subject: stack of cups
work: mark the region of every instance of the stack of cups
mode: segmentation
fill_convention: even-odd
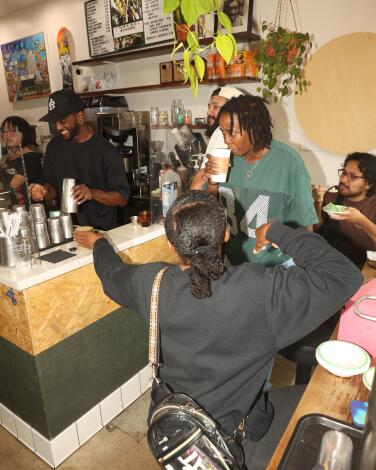
[[[46,220],[46,215],[45,210],[43,204],[32,204],[30,207],[32,218],[34,224],[35,232],[36,237],[39,250],[40,249],[45,249],[51,246],[51,243],[48,231]]]
[[[70,214],[60,214],[60,218],[64,237],[67,241],[73,239],[73,226],[72,219]]]
[[[63,242],[65,238],[64,236],[63,229],[60,217],[53,217],[48,219],[48,227],[52,244],[59,244]]]

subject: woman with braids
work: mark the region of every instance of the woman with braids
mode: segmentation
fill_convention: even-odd
[[[42,176],[41,153],[36,151],[37,146],[32,128],[24,118],[17,116],[9,116],[2,122],[1,129],[2,142],[6,148],[5,162],[0,170],[1,179],[4,189],[10,188],[12,192],[12,204],[28,205],[29,200],[27,184],[40,182]]]
[[[367,259],[367,250],[376,251],[376,156],[368,153],[355,152],[347,156],[342,168],[338,169],[339,180],[338,192],[328,191],[322,186],[313,186],[314,205],[321,223],[314,227],[329,243],[342,253],[349,257],[361,270]],[[340,214],[328,214],[322,211],[322,207],[330,203],[347,206],[347,210]]]
[[[192,189],[205,189],[212,194],[219,193],[219,199],[226,208],[228,220],[231,230],[231,237],[226,249],[226,253],[231,263],[236,264],[247,261],[269,266],[283,263],[287,266],[291,264],[291,260],[277,249],[271,246],[258,255],[253,253],[255,242],[255,228],[269,220],[277,220],[295,227],[306,227],[310,229],[317,219],[312,200],[310,178],[302,160],[296,151],[286,144],[272,139],[272,124],[270,115],[263,98],[247,95],[231,99],[221,108],[218,118],[225,142],[232,152],[232,164],[226,183],[211,183],[210,174],[217,174],[217,167],[213,159],[209,157],[205,170],[201,170],[195,177]]]
[[[302,391],[302,385],[270,391],[269,402],[263,390],[276,351],[308,333],[339,309],[361,284],[362,275],[351,262],[317,235],[305,230],[295,230],[278,222],[264,224],[256,230],[257,250],[272,243],[294,258],[296,265],[286,270],[280,266],[268,267],[247,263],[225,269],[221,257],[221,246],[228,236],[225,211],[216,198],[202,191],[193,191],[179,197],[170,208],[165,221],[165,229],[169,243],[180,259],[176,266],[160,262],[137,265],[124,263],[101,233],[75,232],[75,240],[79,245],[93,250],[95,270],[102,283],[105,293],[117,303],[138,312],[148,325],[152,285],[157,272],[164,267],[168,267],[162,279],[159,295],[159,320],[163,361],[160,376],[174,391],[189,394],[230,434],[245,420],[245,434],[242,442],[248,469],[263,470],[274,450]]]

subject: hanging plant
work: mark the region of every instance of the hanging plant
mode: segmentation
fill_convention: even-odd
[[[255,58],[256,61],[261,68],[261,80],[262,86],[257,88],[257,92],[261,92],[263,99],[273,98],[276,103],[279,98],[290,95],[294,90],[295,94],[302,93],[311,83],[304,78],[304,65],[306,64],[312,45],[309,33],[292,32],[280,26],[271,25],[263,21],[262,26],[262,31],[264,35],[260,42],[260,48]]]
[[[179,52],[183,52],[183,66],[182,70],[184,77],[184,83],[190,82],[192,91],[197,97],[198,89],[198,80],[202,81],[205,73],[206,64],[203,58],[207,51],[217,49],[218,53],[223,57],[227,65],[237,53],[237,46],[236,41],[231,32],[231,20],[221,9],[222,0],[164,0],[164,13],[167,14],[173,13],[175,37],[171,58],[175,63],[175,54]],[[193,27],[197,22],[199,17],[206,14],[212,14],[217,16],[218,21],[225,29],[227,33],[219,32],[216,33],[206,30],[206,36],[213,39],[209,44],[203,45]],[[182,40],[177,37],[177,31],[186,33],[186,41],[183,35]]]

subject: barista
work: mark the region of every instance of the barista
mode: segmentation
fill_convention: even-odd
[[[73,189],[73,196],[79,207],[78,213],[73,215],[73,222],[83,226],[92,226],[99,229],[106,230],[114,228],[117,224],[117,214],[116,207],[123,207],[127,205],[130,193],[123,163],[121,157],[115,148],[103,137],[94,133],[93,129],[84,122],[83,104],[79,96],[71,90],[60,90],[51,94],[48,101],[48,113],[38,120],[54,123],[58,132],[57,136],[53,138],[47,147],[43,166],[44,184],[36,184],[30,185],[30,193],[33,200],[38,201],[55,199],[59,208],[61,203],[63,178],[75,178],[79,183]]]

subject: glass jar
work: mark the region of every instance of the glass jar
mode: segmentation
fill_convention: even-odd
[[[192,124],[192,114],[191,110],[185,110],[184,115],[184,124],[188,125]]]
[[[161,111],[159,114],[159,125],[162,126],[167,126],[168,124],[168,115],[167,111]]]
[[[151,107],[150,116],[150,124],[153,125],[158,125],[159,121],[159,108],[157,107]]]

